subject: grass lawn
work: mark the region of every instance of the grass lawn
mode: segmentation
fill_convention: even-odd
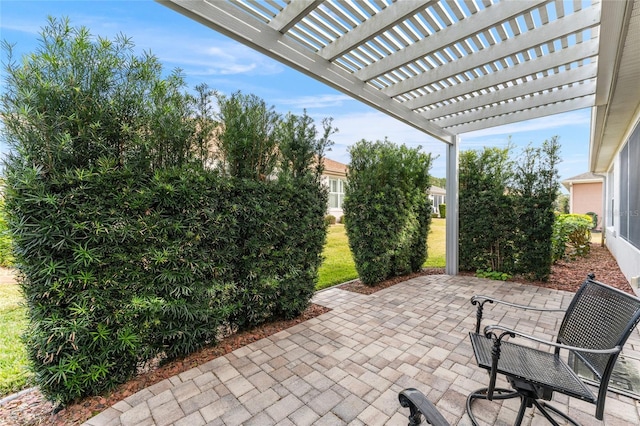
[[[441,268],[445,267],[446,231],[445,223],[447,219],[441,218],[432,219],[431,226],[427,242],[428,250],[428,257],[423,266],[435,268],[436,267]]]
[[[319,270],[319,278],[317,288],[319,290],[357,278],[354,261],[350,251],[344,225],[338,224],[329,226],[329,231],[327,237],[327,242],[323,254],[325,259]],[[445,219],[432,219],[431,229],[428,238],[428,258],[423,267],[445,267]]]
[[[23,300],[17,284],[8,284],[0,283],[0,397],[13,393],[26,387],[31,375],[27,368],[28,364],[26,351],[20,339],[21,334],[27,324],[25,309],[21,304]]]
[[[316,289],[319,290],[357,278],[354,261],[350,250],[344,225],[339,224],[329,226],[326,244],[323,253],[324,260],[318,271],[319,278]]]

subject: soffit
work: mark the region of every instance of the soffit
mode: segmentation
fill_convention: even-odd
[[[592,130],[590,150],[590,169],[599,173],[607,172],[614,160],[615,156],[624,143],[634,124],[634,119],[640,115],[640,0],[624,2],[617,2],[610,6],[608,1],[602,13],[603,27],[610,31],[602,34],[600,50],[611,57],[606,60],[611,66],[613,75],[606,96],[598,97],[597,105],[592,115]],[[608,24],[611,20],[615,24]],[[602,84],[603,90],[606,85]]]
[[[594,106],[599,85],[598,75],[612,68],[598,64],[601,2],[593,1],[534,0],[530,1],[454,0],[397,1],[389,0],[318,1],[280,0],[169,0],[160,2],[177,11],[343,92],[444,142],[452,143],[457,134],[573,110]]]

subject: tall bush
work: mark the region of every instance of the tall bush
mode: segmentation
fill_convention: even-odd
[[[554,211],[554,205],[559,188],[559,177],[556,166],[560,163],[558,138],[554,136],[551,140],[543,142],[542,146],[537,148],[529,146],[524,149],[519,159],[515,164],[513,186],[509,191],[516,197],[515,205],[517,218],[516,227],[518,232],[515,245],[517,254],[515,272],[523,275],[534,280],[547,280],[550,274],[553,261],[552,237],[555,218]]]
[[[149,360],[178,357],[217,340],[222,329],[244,328],[276,317],[293,317],[306,308],[313,292],[327,230],[323,220],[328,194],[320,182],[321,167],[314,162],[329,144],[330,125],[320,137],[309,119],[291,118],[293,134],[306,136],[295,140],[279,131],[284,120],[269,121],[268,144],[264,139],[264,127],[244,129],[254,115],[272,117],[259,99],[238,94],[229,125],[217,122],[209,105],[215,93],[200,85],[195,96],[180,92],[183,80],[176,72],[165,78],[155,56],[133,56],[131,41],[121,36],[112,41],[92,37],[85,28],[72,28],[67,21],[52,20],[43,31],[41,49],[17,63],[9,55],[6,64],[6,90],[2,98],[3,139],[13,148],[5,163],[7,219],[31,323],[24,338],[39,387],[48,398],[63,404],[89,394],[98,394],[127,379]],[[228,168],[211,170],[210,146],[224,128],[236,133],[223,140]],[[255,160],[241,165],[241,147]],[[275,165],[288,161],[297,168],[284,167],[277,177]]]
[[[421,153],[419,148],[411,149],[404,146],[397,146],[386,140],[374,142],[362,140],[350,148],[351,160],[347,177],[347,187],[343,206],[345,226],[359,276],[363,283],[371,285],[391,277],[419,270],[427,257],[426,241],[431,218],[431,203],[427,195],[431,162],[430,154]]]
[[[514,261],[512,255],[514,250],[513,243],[516,220],[512,206],[512,196],[507,190],[513,178],[513,167],[509,148],[486,148],[481,151],[463,151],[460,156],[459,193],[459,260],[461,269],[465,270],[490,269],[494,271],[508,272],[512,270]]]
[[[541,148],[526,147],[518,159],[512,160],[510,147],[504,149],[486,148],[482,151],[466,151],[461,154],[460,163],[460,267],[464,270],[491,270],[513,275],[518,274],[534,279],[547,280],[550,273],[552,261],[552,234],[554,219],[553,210],[558,188],[557,165],[559,161],[559,145],[555,137],[549,141],[545,141]]]

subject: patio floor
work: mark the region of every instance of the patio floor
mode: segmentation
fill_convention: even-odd
[[[473,294],[491,295],[518,303],[533,303],[549,307],[567,306],[573,294],[538,287],[458,276],[433,275],[415,278],[368,296],[333,288],[317,293],[313,302],[332,308],[332,311],[230,353],[147,388],[120,402],[84,423],[93,426],[116,425],[346,425],[406,425],[408,409],[400,407],[397,397],[399,391],[407,387],[415,387],[423,392],[434,402],[451,424],[471,425],[465,411],[466,394],[487,384],[487,373],[476,366],[467,333],[474,328],[475,309],[468,301]],[[627,425],[640,423],[640,402],[609,391],[604,422],[595,422],[595,405],[556,395],[556,405],[586,424]],[[485,311],[486,325],[493,319],[535,335],[550,338],[560,322],[560,314],[529,313],[525,316],[515,315],[513,310],[488,307]],[[477,401],[473,412],[488,425],[509,425],[515,419],[518,400],[502,402]],[[635,330],[623,353],[640,359],[640,334]],[[541,414],[529,410],[522,425],[543,425],[548,423]]]

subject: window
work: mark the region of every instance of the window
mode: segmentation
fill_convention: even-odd
[[[340,179],[329,179],[329,208],[336,208],[341,209],[343,204],[344,196],[344,192],[345,182]]]
[[[640,248],[640,170],[637,166],[640,162],[640,126],[637,126],[629,139],[620,154],[620,236],[628,241],[637,248]]]

